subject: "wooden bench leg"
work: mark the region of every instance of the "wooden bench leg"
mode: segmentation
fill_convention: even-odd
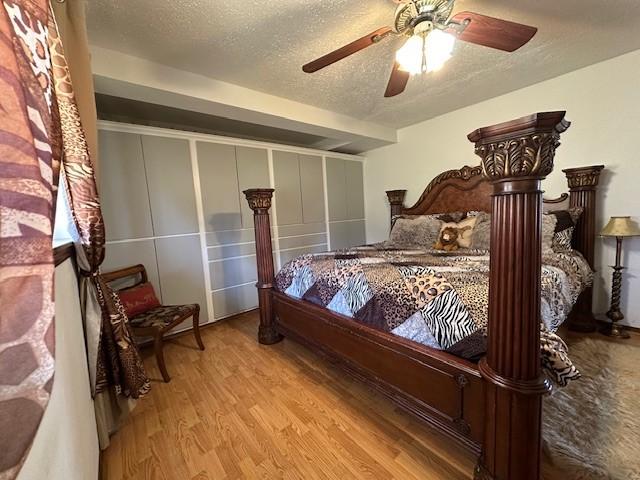
[[[163,344],[162,333],[158,332],[155,336],[154,339],[154,349],[157,362],[158,366],[160,370],[164,381],[168,383],[171,379],[168,373],[164,359],[163,352]]]
[[[200,350],[205,350],[205,347],[202,341],[200,333],[199,324],[199,309],[194,313],[193,318],[193,330],[196,341]]]

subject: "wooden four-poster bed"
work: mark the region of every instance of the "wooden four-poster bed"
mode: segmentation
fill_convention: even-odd
[[[431,181],[415,205],[404,208],[405,190],[387,191],[392,216],[474,211],[491,212],[491,242],[489,282],[487,355],[476,363],[376,329],[309,302],[291,297],[275,289],[269,213],[273,189],[253,189],[245,191],[248,202],[254,212],[260,313],[259,341],[263,344],[274,344],[285,336],[309,346],[392,399],[396,403],[458,441],[479,456],[476,479],[538,480],[540,476],[542,396],[552,388],[541,372],[540,334],[541,280],[541,230],[543,210],[542,180],[552,172],[560,136],[571,124],[564,119],[566,112],[544,112],[476,130],[468,136],[482,165],[444,172]],[[583,213],[574,231],[573,245],[593,268],[596,203],[596,190],[602,165],[564,170],[570,191],[552,203],[567,201],[571,207],[583,207]],[[575,330],[590,330],[594,322],[591,310],[591,288],[580,294],[568,321]]]

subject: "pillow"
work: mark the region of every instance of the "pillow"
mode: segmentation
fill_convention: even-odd
[[[451,213],[439,213],[423,215],[415,215],[401,214],[393,216],[391,222],[392,230],[398,219],[416,219],[420,217],[426,217],[435,218],[443,222],[457,222],[465,217],[465,212],[453,212]]]
[[[465,248],[470,248],[472,240],[473,232],[477,219],[477,217],[469,217],[456,223],[452,222],[443,223],[441,227],[438,239],[440,240],[443,234],[445,234],[445,230],[449,229],[453,229],[457,230],[457,237],[456,242],[458,247]],[[439,242],[437,243],[445,243],[447,242]]]
[[[435,214],[439,220],[440,220],[446,223],[455,223],[459,222],[465,217],[465,213],[463,212],[452,212],[451,213],[447,213]]]
[[[482,250],[490,250],[491,220],[491,214],[484,212],[468,212],[468,218],[475,217],[476,221],[472,234],[471,243],[471,248]]]
[[[545,216],[550,216],[555,217],[556,221],[553,230],[551,245],[552,250],[556,252],[570,252],[572,249],[572,238],[575,227],[583,211],[583,207],[574,207],[567,210],[560,210],[548,212]]]
[[[396,248],[429,247],[436,241],[439,234],[442,221],[433,215],[418,215],[416,216],[399,216],[396,218],[390,234],[389,243]]]
[[[148,282],[136,286],[118,291],[117,293],[128,317],[133,317],[154,308],[161,306],[161,305],[155,294],[152,284]]]

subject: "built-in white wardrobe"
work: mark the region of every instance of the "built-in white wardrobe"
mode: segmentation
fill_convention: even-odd
[[[107,245],[104,271],[139,263],[144,264],[158,295],[165,304],[200,303],[202,323],[218,320],[257,307],[255,250],[252,212],[248,207],[242,191],[249,188],[270,187],[276,189],[271,214],[275,264],[277,268],[298,255],[346,247],[365,243],[363,179],[363,158],[281,145],[108,122],[99,122],[100,166],[100,192],[107,233]]]

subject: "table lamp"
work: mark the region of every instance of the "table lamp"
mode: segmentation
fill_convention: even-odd
[[[621,264],[621,259],[622,241],[626,237],[640,236],[640,229],[636,223],[628,216],[622,216],[618,217],[612,217],[600,234],[603,237],[616,237],[616,262],[614,267],[613,265],[612,290],[610,308],[606,315],[612,321],[600,331],[604,334],[612,337],[625,338],[629,338],[629,334],[617,323],[624,319],[624,316],[620,310],[620,302],[622,282],[622,271],[624,268]]]

